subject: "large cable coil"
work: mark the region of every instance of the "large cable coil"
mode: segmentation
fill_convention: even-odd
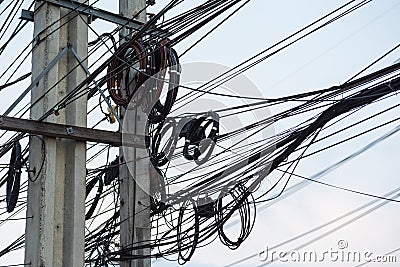
[[[22,164],[22,151],[21,146],[19,141],[15,141],[13,145],[12,153],[11,155],[9,169],[7,174],[6,197],[7,208],[7,212],[12,212],[15,208],[18,201],[19,192],[20,188],[20,184]]]
[[[117,55],[124,55],[119,57],[115,56],[108,66],[107,73],[107,88],[112,99],[118,105],[127,108],[133,96],[137,93],[137,100],[144,112],[148,114],[148,119],[151,124],[159,123],[163,121],[170,112],[177,96],[179,86],[181,69],[179,62],[179,58],[175,50],[169,44],[169,40],[166,39],[154,45],[147,43],[132,42],[128,47],[123,46],[124,51],[118,51]],[[159,100],[165,87],[168,89],[164,101]],[[168,74],[168,78],[166,80],[166,74]]]
[[[108,66],[107,73],[107,87],[111,97],[116,104],[126,108],[139,86],[144,82],[146,77],[145,74],[147,63],[147,58],[144,52],[143,46],[138,42],[132,41],[129,46],[122,46],[123,51],[117,51],[116,55],[124,55],[120,57],[115,56]]]

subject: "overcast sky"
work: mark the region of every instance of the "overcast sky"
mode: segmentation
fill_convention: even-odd
[[[264,96],[270,98],[325,88],[342,83],[400,42],[400,0],[375,0],[353,13],[321,30],[244,73],[257,87]],[[251,0],[249,4],[182,58],[182,63],[210,62],[232,67],[341,5],[347,1],[289,0],[274,1],[262,0]],[[195,267],[224,266],[263,250],[266,246],[271,247],[321,225],[361,206],[375,199],[316,184],[311,184],[292,196],[285,198],[268,208],[258,212],[255,226],[250,236],[239,249],[232,251],[222,245],[218,239],[209,246],[197,249],[192,259],[186,266]],[[398,155],[400,148],[400,135],[396,134],[322,178],[324,182],[376,195],[383,195],[399,186],[400,170]],[[357,251],[371,251],[375,255],[382,255],[400,247],[397,239],[400,228],[399,223],[399,203],[389,203],[370,214],[302,249],[321,253],[332,248],[337,249],[339,240],[347,240],[349,249]],[[296,173],[309,177],[355,152],[392,129],[399,124],[392,123],[357,139],[301,161]],[[371,128],[400,115],[398,108],[314,147],[312,151]],[[334,127],[338,129],[400,102],[400,94],[365,109]],[[359,214],[357,213],[326,228],[276,249],[278,251],[289,251],[324,233]],[[25,231],[22,223],[0,226],[0,236],[7,236],[7,243]],[[370,69],[367,73],[390,65],[400,57],[400,50],[392,53]],[[26,36],[2,56],[2,62],[11,62],[11,55],[21,52],[23,41],[31,40]],[[21,263],[23,254],[17,253],[0,258],[0,264]],[[10,103],[16,92],[0,92],[0,99],[2,112]],[[204,33],[206,28],[176,47],[178,54]],[[118,5],[110,3],[118,1],[100,0],[98,7],[116,11]],[[174,13],[179,13],[197,4],[197,0],[186,0],[184,4],[177,7]],[[256,256],[249,260],[234,266],[256,266],[262,263]],[[176,266],[178,263],[159,260],[153,266]],[[274,263],[269,266],[309,266],[309,263],[290,264]],[[293,126],[289,124],[280,124],[275,126],[277,132]],[[100,33],[112,29],[111,25],[102,29],[96,28]],[[355,263],[341,263],[335,266],[355,266]],[[326,261],[320,266],[333,266],[332,262]],[[293,177],[291,185],[303,180]],[[158,0],[156,9],[167,2]],[[400,252],[393,253],[400,262]],[[280,110],[271,108],[272,115]],[[6,243],[0,242],[2,248]],[[397,266],[385,264],[381,266]]]

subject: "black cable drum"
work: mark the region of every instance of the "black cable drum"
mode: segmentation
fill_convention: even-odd
[[[10,161],[9,170],[7,176],[6,194],[7,212],[11,212],[15,209],[18,199],[20,187],[20,183],[22,164],[22,150],[19,141],[14,142]]]
[[[217,113],[210,111],[206,115],[199,117],[201,118],[194,119],[188,122],[181,131],[181,135],[185,137],[185,144],[183,149],[183,153],[184,157],[188,160],[194,160],[196,164],[200,165],[207,161],[211,155],[215,146],[219,133],[219,116]],[[193,153],[189,153],[189,146],[194,145]],[[211,125],[211,129],[208,135],[206,135],[206,131]],[[204,157],[200,158],[201,154]],[[207,153],[203,152],[207,151]]]

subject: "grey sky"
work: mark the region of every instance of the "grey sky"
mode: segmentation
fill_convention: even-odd
[[[277,97],[324,88],[342,83],[400,42],[400,0],[375,0],[364,7],[283,51],[245,73],[257,86],[265,97]],[[347,1],[293,0],[272,1],[266,0],[252,0],[247,6],[182,58],[183,63],[202,62],[212,62],[232,67],[341,5]],[[232,251],[222,245],[218,240],[204,248],[199,248],[186,266],[193,267],[203,266],[208,267],[223,266],[286,240],[335,218],[368,202],[370,198],[315,184],[311,185],[258,214],[256,225],[248,240],[237,250]],[[400,166],[398,162],[398,154],[400,150],[400,135],[395,135],[348,163],[323,178],[325,182],[377,195],[382,195],[399,186]],[[310,245],[305,249],[321,251],[337,247],[337,242],[342,239],[348,241],[350,250],[369,250],[378,255],[400,247],[397,237],[400,229],[398,204],[390,203],[384,207],[335,233]],[[303,160],[295,172],[308,177],[345,157],[398,125],[394,123],[345,144]],[[399,116],[399,109],[388,113],[315,146],[310,152]],[[399,95],[373,105],[332,128],[333,131],[399,102]],[[10,62],[15,54],[20,52],[29,39],[30,30],[25,30],[27,34],[12,46],[2,58],[2,62]],[[0,236],[8,236],[13,232],[23,233],[23,223],[0,226]],[[399,49],[374,66],[369,72],[390,65],[400,57]],[[0,95],[1,109],[5,110],[15,96],[16,92],[2,91]],[[278,249],[290,250],[321,234],[323,230]],[[21,252],[0,258],[0,264],[21,263]],[[208,29],[204,29],[176,47],[178,54],[204,33]],[[97,6],[116,11],[117,5],[108,0],[101,0]],[[174,11],[178,13],[198,3],[194,0],[188,0]],[[255,258],[237,266],[257,266],[261,262]],[[154,266],[177,266],[176,262],[157,261]],[[309,266],[309,264],[286,264],[275,263],[270,266]],[[293,125],[280,123],[276,128],[279,132]],[[96,25],[99,32],[106,31],[113,27]],[[155,10],[166,2],[158,0]],[[341,263],[339,266],[354,266],[354,263]],[[326,261],[322,266],[338,266]],[[279,108],[271,108],[273,114],[279,112]],[[301,182],[300,178],[293,178],[292,183]],[[24,68],[29,72],[29,64]],[[2,248],[6,244],[0,242]],[[387,264],[383,266],[397,266]]]

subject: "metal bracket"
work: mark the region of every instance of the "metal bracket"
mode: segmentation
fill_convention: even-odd
[[[34,12],[29,10],[26,10],[22,9],[21,13],[21,17],[19,19],[28,21],[33,22],[34,22]]]
[[[107,97],[105,95],[103,91],[95,80],[93,80],[93,82],[95,85],[95,86],[108,106],[108,107],[118,122],[121,128],[123,127],[123,124],[117,113],[115,111],[111,103]],[[89,70],[80,57],[72,45],[69,45],[71,51],[81,67],[87,74],[88,75],[90,75],[91,74]]]
[[[25,133],[44,136],[52,138],[61,138],[86,142],[94,142],[108,144],[116,147],[125,146],[139,148],[145,148],[145,140],[149,138],[148,136],[140,135],[127,134],[126,140],[122,143],[122,133],[110,131],[100,130],[83,127],[61,124],[39,121],[15,118],[13,117],[0,116],[3,122],[0,126],[0,130],[20,132],[21,133]],[[132,142],[136,136],[140,142]]]
[[[74,131],[72,127],[68,127],[66,130],[67,134],[69,135],[73,135]]]
[[[104,10],[92,7],[92,6],[70,0],[41,0],[43,1],[56,6],[69,9],[80,13],[88,16],[89,22],[93,21],[98,18],[103,20],[117,24],[131,29],[138,30],[142,27],[144,23],[138,21],[127,17]],[[158,29],[152,29],[146,34],[157,35],[162,35],[166,33],[165,31]]]
[[[68,52],[68,47],[64,47],[60,53],[54,58],[38,76],[32,82],[29,87],[25,89],[22,93],[14,102],[4,113],[3,116],[8,116],[13,109],[17,106],[28,93],[31,89],[35,87],[40,80],[49,72],[52,68],[61,58],[64,55]]]

